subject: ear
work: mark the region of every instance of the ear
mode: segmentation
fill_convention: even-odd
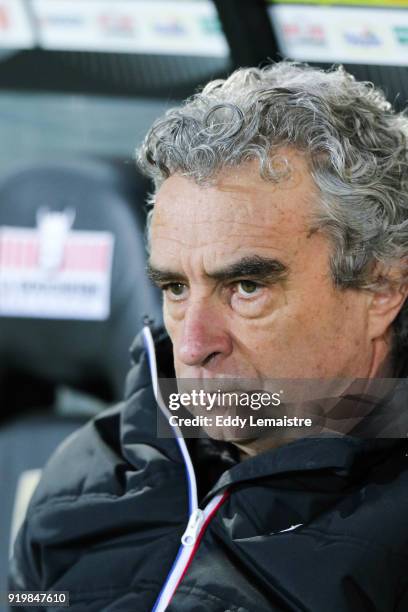
[[[370,339],[374,340],[385,335],[400,311],[404,303],[408,296],[408,282],[401,285],[390,283],[390,284],[371,294],[368,315],[368,327]]]

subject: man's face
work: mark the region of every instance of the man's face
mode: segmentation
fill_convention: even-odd
[[[275,184],[260,178],[258,161],[254,161],[221,173],[213,186],[199,186],[192,180],[175,174],[164,182],[157,196],[151,227],[151,274],[164,290],[164,324],[173,343],[175,368],[178,378],[209,378],[226,376],[240,378],[324,378],[368,376],[372,354],[367,328],[367,297],[363,291],[335,289],[328,264],[332,246],[321,231],[311,232],[312,215],[318,204],[318,194],[302,154],[286,149],[281,151],[288,161],[291,169],[290,177]]]

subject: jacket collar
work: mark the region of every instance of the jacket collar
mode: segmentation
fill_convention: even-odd
[[[365,440],[347,436],[338,436],[334,437],[309,437],[296,440],[277,448],[246,459],[223,473],[221,477],[208,494],[210,496],[231,485],[260,478],[273,477],[291,473],[306,475],[310,473],[323,470],[342,481],[348,478],[352,472],[360,472],[383,458],[387,454],[397,447],[406,448],[407,444],[405,440],[386,439],[373,439]]]

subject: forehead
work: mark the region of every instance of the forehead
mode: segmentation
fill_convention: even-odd
[[[311,215],[316,203],[317,191],[306,162],[302,154],[288,150],[279,153],[287,159],[290,170],[289,175],[276,183],[262,179],[259,172],[259,162],[255,160],[234,168],[222,171],[211,185],[203,186],[186,177],[174,174],[165,181],[158,192],[152,218],[151,233],[151,251],[154,260],[163,248],[173,250],[181,247],[196,249],[228,244],[232,249],[258,246],[263,249],[272,246],[282,249],[282,243],[306,239],[310,229]]]

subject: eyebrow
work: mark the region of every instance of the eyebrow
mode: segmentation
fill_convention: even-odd
[[[242,277],[260,280],[278,281],[284,279],[287,275],[288,271],[288,267],[280,261],[274,258],[268,258],[257,255],[246,256],[235,262],[225,267],[207,274],[206,277],[217,281],[229,281]],[[147,266],[147,273],[149,277],[154,283],[159,285],[165,283],[186,281],[187,279],[185,275],[169,269],[160,269],[155,267],[149,262]]]

